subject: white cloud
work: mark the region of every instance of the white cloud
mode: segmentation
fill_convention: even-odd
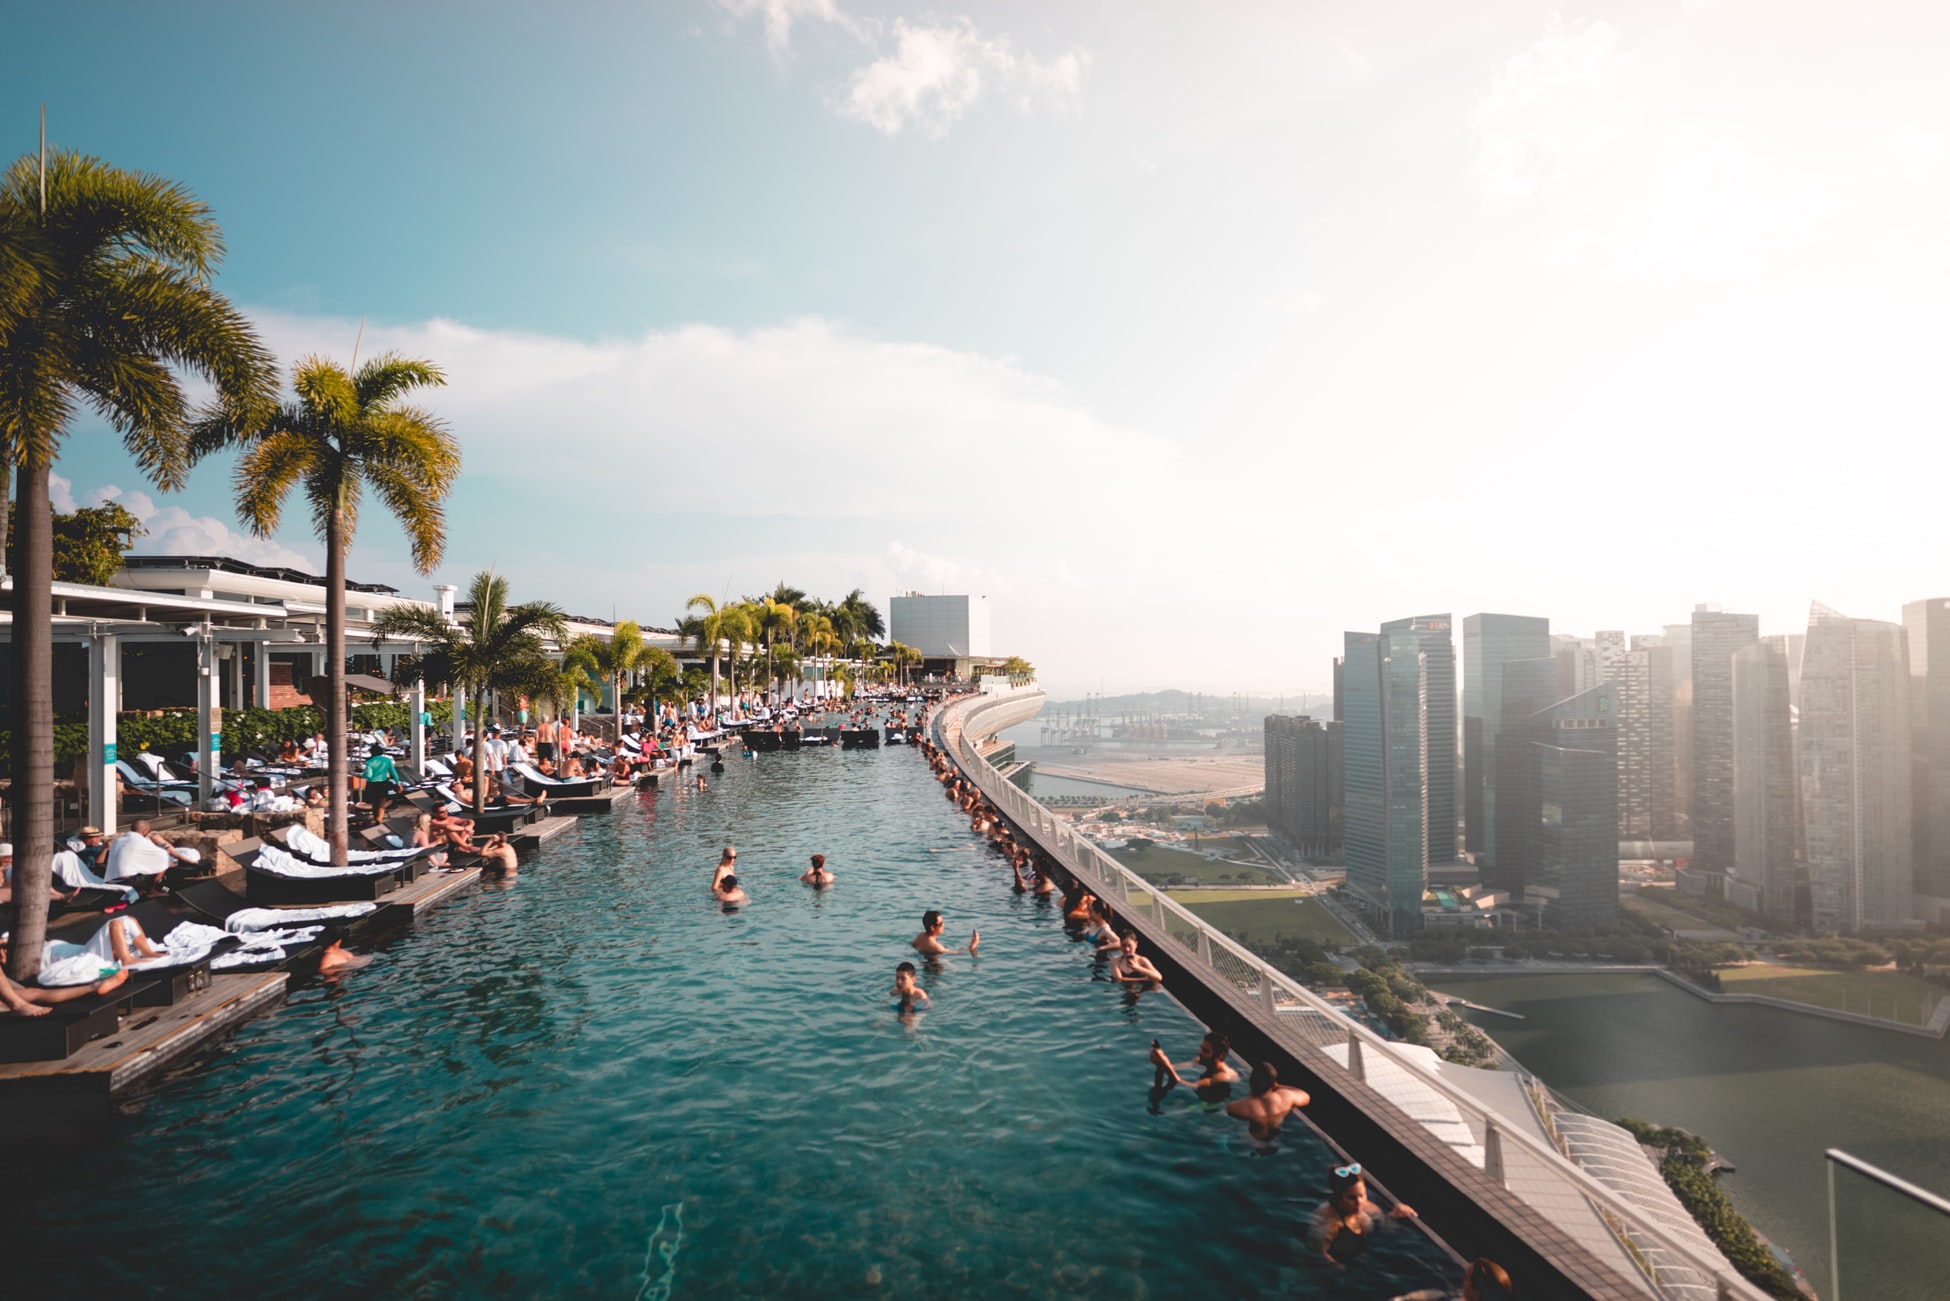
[[[274,540],[258,539],[233,528],[214,516],[195,516],[177,506],[159,506],[148,494],[109,484],[86,491],[77,499],[70,480],[50,473],[50,497],[55,510],[70,512],[81,506],[95,507],[113,499],[143,523],[147,533],[137,540],[132,553],[144,555],[222,555],[261,565],[295,568],[316,573],[319,569],[308,557]]]
[[[1578,159],[1610,151],[1623,130],[1626,107],[1608,91],[1617,54],[1617,30],[1602,21],[1571,31],[1555,18],[1544,36],[1510,58],[1477,106],[1472,119],[1479,141],[1477,173],[1487,205],[1503,211],[1521,206],[1573,169]]]
[[[1026,114],[1042,104],[1060,111],[1076,111],[1091,56],[1077,49],[1045,62],[1016,52],[1006,37],[987,37],[965,18],[941,25],[911,25],[900,19],[896,21],[897,49],[854,73],[844,95],[835,104],[837,111],[893,137],[910,125],[928,135],[940,137],[989,91],[1009,97]]]
[[[841,11],[834,0],[713,0],[717,5],[737,20],[742,21],[755,15],[761,17],[767,45],[775,61],[783,63],[790,54],[792,33],[795,23],[814,21],[837,26],[856,35],[863,35],[863,27]]]

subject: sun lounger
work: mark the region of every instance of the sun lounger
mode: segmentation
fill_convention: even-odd
[[[435,786],[435,794],[463,816],[474,820],[476,835],[511,833],[535,819],[540,811],[540,806],[527,804],[517,805],[490,805],[478,812],[456,798],[450,786]],[[427,810],[432,813],[439,805],[435,805]]]
[[[572,798],[592,796],[607,788],[609,784],[607,777],[589,779],[563,780],[549,777],[527,764],[511,764],[510,768],[522,781],[527,795]]]
[[[400,886],[400,868],[396,862],[321,866],[297,857],[274,845],[264,845],[240,855],[235,847],[227,851],[244,866],[247,898],[254,904],[322,904],[342,902],[375,901]]]

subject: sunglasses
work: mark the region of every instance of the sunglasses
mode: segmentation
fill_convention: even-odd
[[[1333,1174],[1336,1178],[1345,1179],[1361,1176],[1362,1166],[1357,1162],[1341,1167],[1334,1168]]]

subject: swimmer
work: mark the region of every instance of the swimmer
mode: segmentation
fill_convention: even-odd
[[[698,774],[695,780],[695,789],[700,792],[705,791],[707,787],[706,779],[702,774]]]
[[[1311,1236],[1314,1244],[1325,1259],[1342,1268],[1360,1258],[1372,1243],[1371,1234],[1384,1220],[1381,1207],[1369,1199],[1361,1165],[1357,1162],[1333,1169],[1330,1179],[1330,1198],[1317,1209]],[[1406,1204],[1398,1203],[1387,1212],[1386,1219],[1401,1220],[1416,1218],[1416,1212]]]
[[[518,861],[516,851],[505,834],[496,833],[483,842],[480,848],[484,867],[496,869],[506,875],[515,875],[518,869]]]
[[[1249,1097],[1226,1103],[1227,1114],[1247,1122],[1250,1136],[1265,1144],[1278,1137],[1281,1125],[1292,1111],[1308,1105],[1310,1097],[1303,1089],[1279,1084],[1276,1067],[1269,1061],[1263,1060],[1252,1067]]]
[[[321,934],[318,940],[326,946],[319,959],[318,974],[322,977],[334,976],[344,971],[364,966],[372,960],[370,955],[356,955],[345,950],[344,945],[346,933],[342,927],[329,926]]]
[[[1153,963],[1138,952],[1138,936],[1134,932],[1123,935],[1118,951],[1111,960],[1110,973],[1113,980],[1120,983],[1137,985],[1162,984],[1162,976]]]
[[[811,867],[798,879],[803,883],[810,885],[817,889],[821,889],[831,886],[835,879],[834,874],[825,869],[826,860],[824,854],[813,854],[811,858]]]
[[[1209,1031],[1202,1039],[1197,1055],[1193,1061],[1185,1064],[1187,1069],[1198,1068],[1202,1073],[1194,1087],[1202,1102],[1223,1102],[1230,1094],[1231,1086],[1239,1080],[1238,1072],[1229,1063],[1230,1045],[1229,1036],[1221,1031]]]
[[[748,902],[748,896],[740,887],[738,879],[734,874],[726,874],[714,883],[712,889],[714,896],[729,909]]]
[[[1034,894],[1040,898],[1047,898],[1056,893],[1056,887],[1052,878],[1040,866],[1036,865],[1032,879],[1032,889]]]
[[[735,872],[737,853],[735,847],[726,844],[721,852],[721,857],[714,870],[712,888],[715,889],[724,877]]]
[[[912,942],[912,946],[917,952],[929,957],[941,956],[951,951],[940,940],[946,923],[938,910],[928,910],[923,917],[923,930]],[[965,952],[972,955],[976,954],[980,940],[979,929],[972,932],[970,941]]]
[[[897,966],[892,995],[903,1011],[911,1009],[917,1001],[924,1006],[930,1002],[928,994],[918,985],[916,968],[913,963],[904,961]]]

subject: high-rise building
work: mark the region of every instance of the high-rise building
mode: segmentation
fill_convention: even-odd
[[[1647,797],[1651,839],[1661,841],[1680,839],[1676,794],[1680,783],[1676,745],[1676,679],[1673,650],[1663,635],[1633,636],[1632,652],[1646,656],[1647,698],[1647,758],[1648,774]]]
[[[1505,664],[1518,660],[1550,659],[1551,650],[1548,618],[1480,613],[1465,618],[1463,706],[1464,724],[1464,798],[1465,847],[1482,865],[1496,860],[1496,820],[1497,742],[1504,714],[1503,677]]]
[[[1929,913],[1939,915],[1950,903],[1950,599],[1939,598],[1906,603],[1902,613],[1908,643],[1912,750],[1913,864],[1915,893],[1926,897]]]
[[[1340,722],[1274,715],[1265,719],[1265,760],[1267,823],[1303,852],[1310,855],[1327,854],[1340,849],[1343,841],[1343,726]]]
[[[1913,915],[1910,684],[1904,627],[1893,623],[1847,618],[1817,602],[1812,606],[1803,660],[1799,738],[1802,801],[1813,925],[1819,932],[1844,931],[1908,923]]]
[[[1734,787],[1734,857],[1728,882],[1728,898],[1737,905],[1762,913],[1769,922],[1789,927],[1796,923],[1797,772],[1792,729],[1789,637],[1767,635],[1732,657]]]
[[[1603,683],[1537,712],[1530,721],[1532,777],[1536,814],[1523,897],[1526,906],[1541,902],[1545,925],[1564,930],[1605,929],[1618,923],[1618,689],[1615,683]]]
[[[1344,827],[1348,886],[1386,930],[1400,936],[1419,928],[1422,897],[1427,888],[1428,754],[1427,671],[1417,632],[1404,630],[1385,634],[1346,632],[1343,674],[1345,804]]]
[[[1732,655],[1758,641],[1758,616],[1728,613],[1703,604],[1695,609],[1691,625],[1692,701],[1692,869],[1713,878],[1731,871],[1734,859]]]
[[[1553,634],[1551,638],[1552,653],[1557,665],[1557,700],[1568,699],[1597,684],[1599,680],[1595,641],[1568,634]]]
[[[1537,717],[1557,701],[1559,658],[1554,656],[1504,662],[1501,687],[1502,710],[1495,764],[1495,790],[1492,823],[1497,845],[1495,861],[1481,866],[1483,884],[1523,897],[1535,879],[1538,866],[1539,776],[1533,747]]]
[[[1618,688],[1619,832],[1622,840],[1648,840],[1654,837],[1653,806],[1654,757],[1652,747],[1651,652],[1631,648],[1623,631],[1599,631],[1594,638],[1598,681],[1612,683]]]
[[[1445,613],[1390,621],[1381,626],[1382,634],[1412,633],[1424,657],[1428,716],[1428,858],[1431,863],[1453,863],[1458,857],[1457,762],[1458,750],[1456,668],[1451,616]]]

